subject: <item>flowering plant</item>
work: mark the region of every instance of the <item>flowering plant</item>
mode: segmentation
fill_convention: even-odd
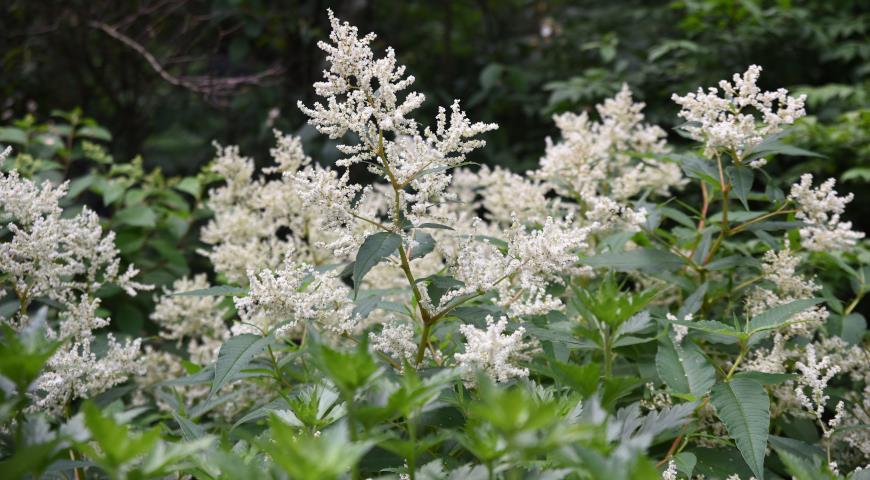
[[[866,321],[855,309],[869,290],[870,258],[863,236],[841,217],[852,198],[806,173],[785,193],[763,167],[779,156],[814,154],[783,143],[785,128],[804,115],[804,98],[759,89],[757,65],[714,88],[673,97],[685,122],[678,130],[700,146],[680,152],[666,143],[666,131],[647,122],[627,86],[590,113],[556,115],[561,139],[548,141],[539,167],[522,175],[497,168],[472,168],[470,159],[496,125],[470,121],[457,100],[423,127],[415,114],[424,101],[390,48],[380,59],[373,51],[374,34],[364,35],[331,14],[324,80],[313,85],[322,102],[298,105],[319,132],[341,142],[335,168],[323,168],[305,155],[301,139],[277,132],[272,165],[261,171],[235,147],[219,145],[210,172],[224,179],[204,200],[214,215],[201,232],[202,254],[213,263],[215,285],[204,275],[181,278],[161,293],[151,317],[165,343],[145,348],[144,363],[132,365],[139,343],[113,347],[101,360],[87,350],[93,330],[109,322],[97,316],[91,290],[113,281],[133,292],[144,287],[120,272],[112,245],[87,210],[70,220],[61,218],[62,188],[36,185],[13,171],[0,178],[4,213],[13,219],[3,243],[3,275],[18,299],[19,311],[3,321],[25,335],[33,298],[48,296],[63,307],[47,331],[62,344],[38,377],[21,380],[33,399],[28,409],[49,412],[119,382],[121,368],[107,375],[99,362],[131,367],[136,408],[108,418],[89,403],[43,436],[48,460],[66,449],[87,462],[65,468],[99,470],[117,478],[155,476],[171,471],[202,478],[244,477],[307,478],[757,478],[791,475],[801,478],[863,478],[870,455]],[[72,393],[57,394],[55,376],[74,368]],[[49,466],[41,459],[17,471],[39,473]],[[165,418],[164,432],[138,429]],[[19,337],[10,329],[3,339],[11,344]],[[125,448],[106,439],[123,436]]]

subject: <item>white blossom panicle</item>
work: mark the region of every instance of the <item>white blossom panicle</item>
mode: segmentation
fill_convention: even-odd
[[[63,218],[59,201],[66,192],[66,184],[56,187],[48,183],[38,186],[15,171],[0,173],[0,220],[4,221],[7,233],[0,235],[0,269],[4,274],[3,290],[9,287],[17,297],[19,308],[15,317],[0,319],[19,331],[32,323],[28,312],[39,299],[46,298],[59,305],[56,317],[47,326],[46,337],[64,342],[49,360],[43,373],[37,378],[33,392],[34,408],[55,413],[70,400],[93,396],[125,380],[130,373],[137,373],[142,369],[136,362],[140,344],[138,339],[118,342],[110,334],[106,353],[98,358],[90,349],[96,337],[94,331],[109,325],[111,320],[97,315],[100,302],[95,296],[96,291],[108,284],[116,285],[131,295],[152,288],[133,280],[138,271],[131,265],[122,273],[113,232],[103,232],[98,215],[87,209],[70,218]]]
[[[694,139],[705,144],[705,154],[712,155],[722,151],[734,153],[739,162],[768,136],[782,131],[783,127],[804,116],[805,95],[790,97],[786,89],[764,92],[756,84],[763,68],[752,64],[743,74],[733,74],[733,83],[723,80],[719,82],[719,89],[711,86],[706,92],[700,87],[697,92],[680,96],[674,93],[671,98],[682,108],[678,115],[687,122],[682,128]]]
[[[561,133],[562,140],[557,143],[547,140],[546,155],[541,159],[539,169],[531,172],[532,176],[550,181],[559,193],[585,201],[600,196],[606,196],[621,202],[645,190],[650,190],[665,196],[671,188],[680,187],[685,183],[679,166],[674,163],[658,159],[658,155],[668,151],[665,141],[666,133],[660,127],[643,123],[644,117],[642,111],[644,104],[634,102],[628,86],[624,84],[619,94],[597,106],[600,122],[594,121],[584,112],[580,114],[568,113],[556,115],[554,120]]]
[[[415,335],[413,327],[407,323],[396,321],[392,321],[384,324],[380,332],[372,332],[368,335],[371,340],[371,346],[374,351],[380,352],[400,362],[414,362],[418,346],[414,337]]]
[[[321,132],[334,139],[341,138],[348,131],[355,133],[362,142],[358,145],[345,145],[342,150],[353,156],[341,162],[345,165],[373,157],[379,130],[387,130],[402,134],[413,135],[417,133],[416,121],[405,116],[418,108],[425,97],[415,91],[406,95],[404,101],[399,100],[402,91],[408,88],[414,81],[414,76],[405,76],[405,67],[397,65],[394,51],[389,47],[384,58],[376,59],[370,45],[377,38],[373,32],[359,38],[357,28],[346,22],[341,23],[329,9],[329,17],[331,25],[330,42],[319,42],[318,46],[327,53],[328,69],[324,71],[324,80],[314,84],[316,95],[326,98],[326,105],[317,101],[311,109],[299,101],[298,106],[311,120],[311,124]]]
[[[22,179],[17,171],[13,170],[7,173],[0,172],[0,212],[12,217],[24,224],[31,224],[38,218],[46,216],[53,216],[60,215],[61,211],[58,203],[62,197],[66,195],[68,183],[64,183],[56,187],[46,180],[40,185],[28,180]]]
[[[829,356],[825,356],[818,360],[814,344],[807,344],[805,352],[805,361],[797,361],[794,366],[801,372],[797,381],[798,385],[795,392],[801,404],[822,426],[827,432],[826,425],[823,419],[824,410],[829,397],[825,392],[829,381],[841,371],[840,366],[834,364]],[[806,394],[805,389],[810,389],[810,396]],[[842,416],[838,413],[837,423]],[[843,406],[837,409],[842,410]]]
[[[464,352],[455,354],[456,363],[463,371],[464,380],[468,383],[473,383],[477,371],[482,371],[498,382],[506,382],[513,378],[524,378],[528,376],[529,369],[516,366],[516,362],[528,360],[531,345],[523,340],[525,331],[523,327],[519,327],[509,335],[504,335],[508,322],[507,317],[502,317],[495,323],[491,315],[486,317],[487,327],[484,331],[468,324],[460,325],[460,331],[465,338]]]
[[[470,121],[456,100],[451,104],[449,116],[446,108],[439,108],[433,128],[420,129],[416,121],[407,116],[422,104],[424,96],[418,92],[402,93],[415,81],[413,76],[405,76],[405,67],[396,64],[395,52],[388,47],[385,57],[377,59],[369,46],[375,38],[374,33],[359,38],[357,28],[339,20],[329,11],[331,26],[330,43],[321,42],[317,45],[327,53],[328,69],[324,71],[324,80],[315,84],[315,92],[326,100],[308,107],[299,101],[299,107],[318,131],[336,139],[341,138],[349,131],[355,133],[358,143],[338,145],[338,149],[347,156],[335,163],[342,168],[360,162],[369,162],[371,171],[388,181],[398,190],[404,191],[403,197],[396,200],[402,208],[408,206],[415,215],[422,215],[433,202],[438,202],[449,182],[448,169],[461,165],[469,152],[486,145],[477,135],[496,129],[497,125]],[[414,193],[405,192],[407,186],[413,187]],[[334,193],[343,192],[345,188],[336,188]]]
[[[312,207],[311,198],[303,198],[303,191],[295,180],[317,171],[303,151],[300,139],[275,131],[276,145],[271,151],[273,165],[263,169],[263,174],[280,173],[284,175],[276,179],[255,178],[254,160],[241,155],[238,148],[217,146],[217,157],[210,168],[224,179],[225,184],[209,191],[208,207],[214,212],[214,218],[201,230],[201,239],[211,247],[199,251],[212,262],[216,271],[232,282],[242,284],[247,282],[247,269],[277,268],[283,260],[285,252],[292,249],[295,258],[315,264],[327,262],[333,259],[331,254],[316,245],[335,241],[322,225],[329,218],[322,209]],[[280,230],[288,233],[279,237]]]
[[[773,288],[759,287],[753,289],[748,296],[746,308],[749,316],[754,316],[775,307],[798,300],[813,298],[822,287],[815,282],[806,278],[797,271],[801,258],[793,254],[787,242],[785,248],[779,251],[768,250],[762,258],[762,277],[771,284]],[[798,335],[810,336],[827,318],[829,313],[824,306],[816,306],[796,314],[790,319],[789,324],[782,332],[787,336]]]
[[[577,253],[588,247],[587,239],[599,226],[579,227],[569,217],[559,220],[548,217],[540,229],[528,229],[514,217],[513,225],[507,233],[507,247],[504,253],[488,240],[479,241],[469,237],[459,250],[452,272],[457,279],[463,282],[464,286],[451,291],[441,298],[442,305],[457,297],[494,290],[498,292],[496,303],[507,309],[510,314],[518,316],[542,314],[562,307],[562,302],[545,291],[550,282],[563,283],[562,276],[580,273],[582,268],[577,265]]]
[[[277,326],[276,336],[285,336],[296,332],[300,322],[313,321],[325,331],[339,334],[354,331],[359,321],[353,314],[354,305],[350,297],[350,291],[333,272],[319,272],[310,265],[288,261],[275,271],[265,269],[259,272],[249,271],[250,292],[245,296],[233,298],[242,321],[233,327],[233,333],[263,333],[272,331]]]
[[[633,209],[626,205],[621,204],[606,196],[586,197],[584,200],[587,206],[587,210],[585,214],[585,219],[593,225],[598,225],[602,229],[608,229],[621,228],[627,231],[639,231],[647,219],[647,212],[644,208]]]
[[[509,227],[515,218],[526,224],[543,223],[559,205],[547,199],[547,193],[551,187],[543,182],[526,177],[497,166],[492,168],[483,165],[475,175],[475,185],[481,198],[480,205],[486,210],[485,219],[502,227]]]
[[[263,169],[263,173],[278,173],[295,172],[311,163],[311,158],[304,153],[302,142],[299,137],[285,134],[278,130],[272,130],[276,140],[276,146],[270,149],[270,154],[277,166]]]
[[[222,342],[227,338],[229,331],[224,321],[224,317],[227,313],[226,308],[221,307],[221,298],[207,295],[176,295],[180,293],[208,288],[208,282],[205,274],[199,274],[191,279],[186,277],[176,280],[170,288],[164,288],[164,294],[155,299],[155,307],[150,316],[151,320],[161,327],[159,335],[164,339],[176,341],[178,346],[185,345],[191,361],[201,365],[207,365],[216,360]]]
[[[140,358],[141,339],[129,340],[119,343],[110,332],[106,353],[99,359],[92,351],[92,338],[79,339],[63,346],[48,360],[45,370],[36,380],[32,388],[34,399],[33,409],[57,413],[71,400],[79,398],[90,398],[126,380],[131,375],[142,375],[145,370]]]
[[[796,217],[807,225],[800,229],[801,242],[802,246],[811,251],[834,251],[847,249],[854,246],[858,240],[864,238],[864,233],[851,230],[852,224],[840,220],[840,215],[844,213],[846,205],[851,202],[854,197],[851,193],[845,196],[839,197],[834,189],[835,179],[831,178],[822,183],[818,188],[812,188],[813,178],[811,174],[803,174],[800,179],[800,183],[793,184],[788,198],[796,203],[798,211]]]

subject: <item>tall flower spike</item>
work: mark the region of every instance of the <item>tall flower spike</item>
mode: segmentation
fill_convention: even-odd
[[[345,166],[372,158],[379,143],[379,131],[391,131],[397,134],[417,135],[417,123],[406,116],[421,105],[425,97],[418,92],[411,92],[400,101],[401,92],[409,87],[414,81],[414,76],[405,76],[405,66],[397,65],[394,51],[388,47],[385,58],[375,59],[370,44],[377,38],[373,32],[359,38],[357,28],[346,22],[341,23],[329,9],[328,13],[332,30],[330,34],[331,43],[319,42],[318,46],[327,53],[328,69],[324,71],[324,80],[314,84],[315,92],[326,100],[325,104],[317,102],[310,108],[299,102],[298,107],[311,119],[310,123],[319,131],[335,139],[341,138],[348,131],[355,133],[361,142],[357,145],[343,145],[338,148],[351,157],[338,162],[338,166]]]
[[[469,121],[456,99],[451,106],[449,117],[446,109],[440,108],[436,117],[434,130],[427,128],[421,133],[419,126],[409,115],[423,103],[424,96],[417,92],[402,93],[414,82],[414,76],[405,76],[405,66],[397,65],[394,51],[389,47],[384,58],[375,58],[370,46],[376,37],[372,33],[360,38],[356,27],[341,22],[329,11],[331,26],[330,43],[321,42],[317,45],[327,53],[328,69],[324,71],[324,80],[315,84],[315,92],[325,99],[325,103],[317,102],[310,108],[299,101],[299,107],[317,130],[333,138],[341,138],[349,131],[354,133],[358,140],[356,144],[344,144],[336,147],[347,156],[335,163],[343,168],[361,162],[371,162],[370,170],[388,180],[393,186],[403,190],[401,197],[392,203],[404,208],[410,207],[414,216],[421,216],[439,200],[451,179],[445,170],[461,165],[468,153],[486,144],[475,136],[496,129],[497,125]],[[416,193],[403,191],[409,185]]]

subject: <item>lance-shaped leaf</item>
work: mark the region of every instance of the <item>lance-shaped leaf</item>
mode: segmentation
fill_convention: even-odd
[[[244,334],[231,337],[220,348],[214,371],[214,377],[209,394],[209,398],[244,368],[255,356],[263,351],[268,345],[274,341],[270,336],[262,337],[251,334]]]
[[[677,315],[677,319],[684,319],[689,315],[693,315],[699,311],[702,305],[708,289],[708,283],[704,282],[685,300],[679,309]]]
[[[787,324],[790,319],[797,314],[814,306],[822,302],[822,299],[817,299],[808,299],[798,300],[772,308],[752,318],[749,323],[748,328],[750,334],[754,334],[778,328]]]
[[[700,398],[708,392],[715,382],[715,369],[706,359],[699,347],[693,343],[686,341],[682,345],[675,342],[671,335],[666,335],[660,340],[656,357],[656,368],[660,378],[674,392],[692,395],[696,398]]]
[[[249,291],[247,287],[242,287],[226,285],[221,285],[219,286],[214,286],[202,289],[193,290],[189,291],[172,293],[171,296],[231,296],[246,295]]]
[[[740,201],[746,210],[749,210],[748,202],[748,198],[753,182],[754,176],[752,170],[746,167],[730,166],[732,167],[728,167],[728,174],[730,178],[732,187],[732,191],[734,194]]]
[[[715,408],[719,418],[725,424],[730,435],[734,440],[745,461],[752,470],[757,479],[763,480],[764,470],[764,457],[767,444],[770,419],[770,401],[767,393],[761,383],[749,378],[735,378],[728,382],[718,384],[712,389],[711,401]]]
[[[672,270],[677,269],[685,265],[685,261],[677,255],[667,251],[648,248],[642,248],[623,252],[616,252],[606,253],[580,260],[580,263],[594,267],[606,267],[611,268],[616,271],[626,271],[652,269],[659,270]]]
[[[355,297],[358,292],[364,277],[375,265],[393,253],[401,244],[401,237],[397,234],[389,232],[379,232],[368,236],[360,247],[353,265],[353,273],[354,293]]]

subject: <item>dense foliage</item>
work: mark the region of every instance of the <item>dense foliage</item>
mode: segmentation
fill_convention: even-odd
[[[330,14],[324,75],[298,109],[340,154],[327,168],[306,155],[302,138],[275,131],[269,162],[261,166],[237,147],[215,144],[216,157],[198,173],[179,178],[111,157],[111,132],[77,110],[56,113],[49,124],[26,117],[0,131],[3,149],[0,173],[0,424],[0,469],[7,477],[138,478],[607,478],[617,479],[738,478],[861,479],[870,476],[870,354],[861,302],[870,290],[870,244],[845,216],[854,196],[837,194],[835,181],[783,166],[790,159],[818,160],[866,149],[865,112],[847,113],[829,124],[805,117],[813,97],[759,87],[762,67],[742,64],[728,80],[674,88],[676,146],[622,84],[593,109],[554,115],[558,138],[547,139],[541,159],[524,174],[473,163],[500,126],[470,120],[458,99],[426,115],[427,102],[395,52]],[[816,152],[790,143],[796,138],[822,147]],[[556,102],[588,100],[563,94]]]

